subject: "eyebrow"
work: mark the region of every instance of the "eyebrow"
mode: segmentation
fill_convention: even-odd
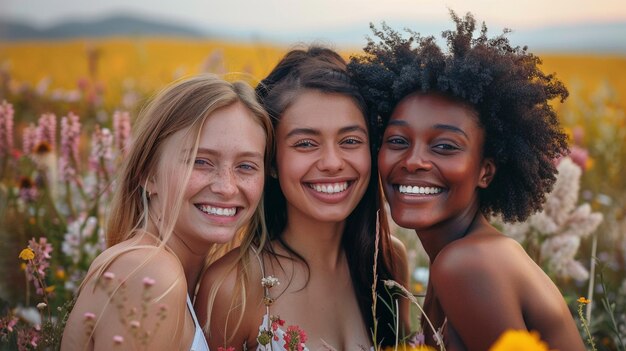
[[[321,133],[319,130],[311,128],[297,128],[290,131],[286,136],[287,138],[296,135],[320,135]],[[368,133],[366,129],[358,125],[352,125],[344,127],[339,130],[339,134],[343,134],[345,133],[358,131],[363,133],[367,135]]]
[[[433,129],[447,130],[450,131],[460,134],[464,135],[467,138],[469,138],[467,134],[461,129],[455,126],[446,124],[434,124]],[[403,120],[393,120],[388,122],[388,126],[396,126],[407,127],[409,126],[408,122],[407,122]]]
[[[264,158],[263,154],[259,152],[251,151],[245,151],[237,154],[240,157],[249,157]],[[216,155],[220,154],[220,152],[216,150],[204,148],[198,148],[197,153],[200,154],[205,154]]]

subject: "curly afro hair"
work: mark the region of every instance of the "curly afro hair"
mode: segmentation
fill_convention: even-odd
[[[364,55],[352,57],[347,67],[355,83],[360,86],[372,119],[378,121],[379,128],[383,130],[396,105],[405,97],[413,92],[441,94],[459,102],[470,105],[477,113],[480,125],[485,131],[484,156],[492,158],[496,164],[497,172],[489,187],[479,191],[481,209],[486,215],[500,214],[505,221],[522,221],[542,207],[546,193],[550,191],[556,179],[555,159],[568,153],[567,138],[561,128],[555,112],[548,101],[559,96],[561,102],[569,95],[564,85],[552,75],[546,75],[540,69],[541,60],[523,48],[511,46],[506,36],[509,30],[494,38],[487,38],[487,27],[483,22],[479,37],[474,38],[476,21],[470,12],[462,19],[451,10],[451,16],[456,25],[456,31],[443,31],[442,36],[447,42],[448,52],[444,53],[433,36],[423,37],[413,31],[405,30],[411,35],[406,39],[383,23],[381,31],[370,25],[379,42],[369,39]]]

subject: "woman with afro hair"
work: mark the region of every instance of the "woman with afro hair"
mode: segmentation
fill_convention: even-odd
[[[377,43],[370,39],[364,55],[351,58],[349,70],[365,99],[372,116],[379,123],[382,133],[378,162],[381,181],[394,221],[401,226],[415,230],[430,260],[430,277],[424,303],[425,314],[435,330],[424,333],[426,344],[434,346],[444,343],[446,350],[486,350],[508,329],[536,331],[552,350],[584,350],[584,345],[570,312],[558,288],[517,242],[499,232],[488,220],[489,215],[499,215],[506,221],[521,221],[540,209],[556,178],[555,160],[568,153],[566,137],[549,102],[553,98],[565,99],[568,94],[564,85],[553,76],[542,73],[539,68],[540,60],[524,48],[512,47],[504,35],[489,39],[484,23],[478,37],[474,37],[477,22],[469,12],[463,19],[451,12],[457,30],[442,32],[449,50],[445,53],[432,37],[423,37],[411,31],[407,40],[384,24],[382,30],[372,29],[381,42]]]

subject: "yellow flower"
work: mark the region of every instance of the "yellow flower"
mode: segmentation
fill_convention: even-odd
[[[51,293],[54,292],[55,288],[55,286],[53,285],[46,287],[45,290],[47,293]]]
[[[23,271],[25,271],[27,268],[27,264],[22,262],[20,265],[20,269]]]
[[[64,270],[60,268],[56,270],[55,274],[56,278],[60,279],[61,280],[65,280],[66,276],[66,274]]]
[[[31,260],[35,258],[35,254],[33,250],[28,247],[20,251],[19,258],[26,261]]]
[[[585,298],[586,297],[580,297],[580,298],[576,300],[581,304],[587,304],[591,302],[590,300]]]
[[[534,331],[529,332],[524,330],[506,330],[496,341],[488,351],[549,351],[548,345],[545,342],[541,341],[538,333]]]

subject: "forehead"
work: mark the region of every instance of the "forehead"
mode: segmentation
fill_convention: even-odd
[[[352,124],[361,126],[365,129],[366,123],[363,114],[351,97],[336,93],[325,93],[314,90],[307,90],[299,95],[289,107],[282,114],[278,125],[278,129],[290,128],[295,126],[313,128],[333,128],[338,126],[342,127],[348,124]]]
[[[434,122],[446,123],[455,122],[455,124],[462,122],[473,124],[478,127],[479,123],[478,114],[471,106],[444,96],[436,94],[411,94],[401,100],[394,109],[390,118],[390,123],[399,120],[404,120],[414,122],[425,122],[423,123]]]
[[[212,112],[205,120],[200,133],[200,146],[225,144],[235,146],[260,149],[261,153],[265,147],[266,133],[263,127],[252,112],[241,103],[236,103],[225,107],[220,108]]]

